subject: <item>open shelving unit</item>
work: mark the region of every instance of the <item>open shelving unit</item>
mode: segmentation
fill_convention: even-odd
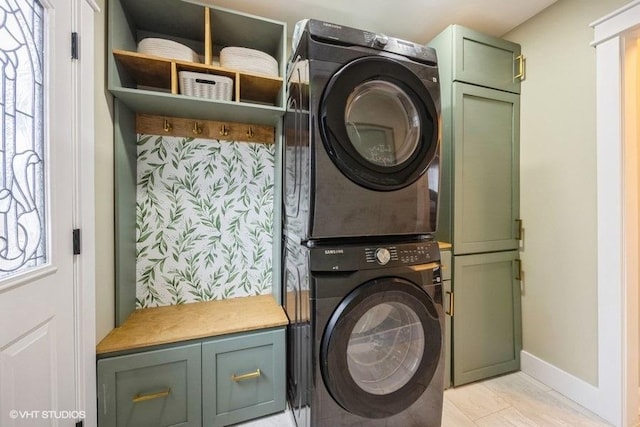
[[[196,127],[203,126],[204,134],[218,135],[203,123],[230,127],[233,132],[250,135],[262,135],[262,130],[271,127],[272,137],[267,134],[265,138],[277,143],[276,154],[280,149],[280,122],[285,110],[285,90],[284,79],[286,63],[286,24],[271,20],[197,2],[180,0],[109,0],[109,10],[107,62],[108,89],[114,96],[115,213],[116,324],[120,326],[135,309],[136,255],[136,135],[139,130],[136,125],[136,116],[160,116],[155,119],[168,120],[174,124],[173,132],[161,133],[169,136],[177,131],[182,119],[197,120]],[[229,69],[212,64],[212,60],[227,46],[236,46],[258,50],[273,56],[278,62],[278,76],[269,76]],[[178,75],[182,70],[228,77],[233,80],[233,95],[231,100],[216,100],[179,94]],[[146,37],[162,38],[186,45],[198,54],[202,62],[193,62],[145,54],[137,52],[137,44]],[[280,298],[278,285],[272,291],[277,302]],[[279,229],[274,229],[274,242],[279,240]],[[274,283],[279,282],[278,273],[274,271]],[[274,224],[279,224],[279,218],[274,217]]]
[[[110,27],[108,69],[108,86],[113,95],[135,112],[201,119],[243,121],[255,124],[275,125],[284,112],[284,92],[286,24],[229,10],[180,0],[114,0],[109,5]],[[212,60],[226,46],[236,46],[259,50],[273,56],[278,62],[279,76],[269,76],[229,69],[212,64]],[[214,100],[179,94],[178,74],[181,70],[229,77],[235,82],[232,101]],[[148,37],[164,38],[183,44],[197,52],[202,59],[201,63],[184,61],[144,54],[137,52],[137,42]]]

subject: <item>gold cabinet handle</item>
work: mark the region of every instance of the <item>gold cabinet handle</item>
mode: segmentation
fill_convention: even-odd
[[[167,388],[168,389],[164,390],[158,392],[146,394],[138,394],[133,397],[132,402],[134,403],[138,403],[155,399],[162,398],[169,396],[171,389]]]
[[[522,267],[522,262],[519,258],[515,260],[516,264],[516,273],[515,280],[518,281],[522,281],[524,276],[524,273]]]
[[[523,227],[523,223],[522,219],[516,219],[516,240],[523,240],[523,236],[524,232]]]
[[[518,63],[518,73],[514,76],[514,80],[518,79],[522,81],[523,80],[525,79],[525,66],[524,64],[525,60],[524,56],[521,54],[514,59],[519,62]]]
[[[449,296],[449,307],[447,311],[445,311],[445,314],[451,316],[455,315],[454,314],[454,293],[451,291],[447,291],[446,294],[447,295]]]
[[[262,373],[260,369],[256,369],[256,371],[243,374],[240,375],[232,374],[231,379],[236,382],[247,380],[260,377]]]

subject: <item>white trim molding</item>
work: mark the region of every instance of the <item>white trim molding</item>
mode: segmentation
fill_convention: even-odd
[[[521,371],[552,388],[577,403],[593,412],[600,406],[599,401],[600,396],[598,388],[566,372],[526,351],[521,351]]]
[[[617,427],[633,426],[637,423],[638,355],[638,316],[629,314],[638,311],[638,287],[637,260],[629,257],[637,252],[638,236],[628,237],[628,233],[638,233],[638,224],[632,224],[638,218],[637,203],[629,199],[629,194],[638,194],[638,181],[630,177],[637,175],[637,140],[632,142],[625,133],[625,120],[637,121],[637,117],[627,117],[628,110],[625,106],[625,44],[633,38],[634,44],[637,36],[632,34],[640,27],[640,0],[637,0],[593,23],[594,39],[592,45],[596,48],[597,134],[597,204],[598,226],[597,234],[598,290],[598,414]]]
[[[74,89],[74,177],[75,181],[74,196],[74,227],[81,229],[81,254],[74,260],[75,288],[75,323],[77,342],[76,349],[78,385],[76,389],[76,397],[78,408],[85,411],[84,427],[93,427],[97,426],[96,387],[96,357],[95,260],[95,184],[94,173],[95,169],[94,146],[94,84],[103,84],[94,79],[94,25],[95,15],[100,9],[93,0],[74,0],[73,28],[79,35],[79,59],[74,61],[73,79]]]

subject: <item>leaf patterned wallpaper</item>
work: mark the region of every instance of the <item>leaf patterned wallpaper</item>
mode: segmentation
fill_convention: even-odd
[[[160,136],[138,135],[137,148],[137,215],[136,306],[141,308],[270,293],[272,285],[272,233],[275,145]]]

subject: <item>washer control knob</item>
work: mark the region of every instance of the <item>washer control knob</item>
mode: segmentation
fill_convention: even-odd
[[[382,34],[379,34],[374,37],[374,42],[377,46],[382,47],[386,46],[388,44],[389,40],[389,39],[386,35]]]
[[[376,261],[381,265],[385,265],[390,261],[391,255],[388,249],[384,248],[378,248],[375,253]]]

